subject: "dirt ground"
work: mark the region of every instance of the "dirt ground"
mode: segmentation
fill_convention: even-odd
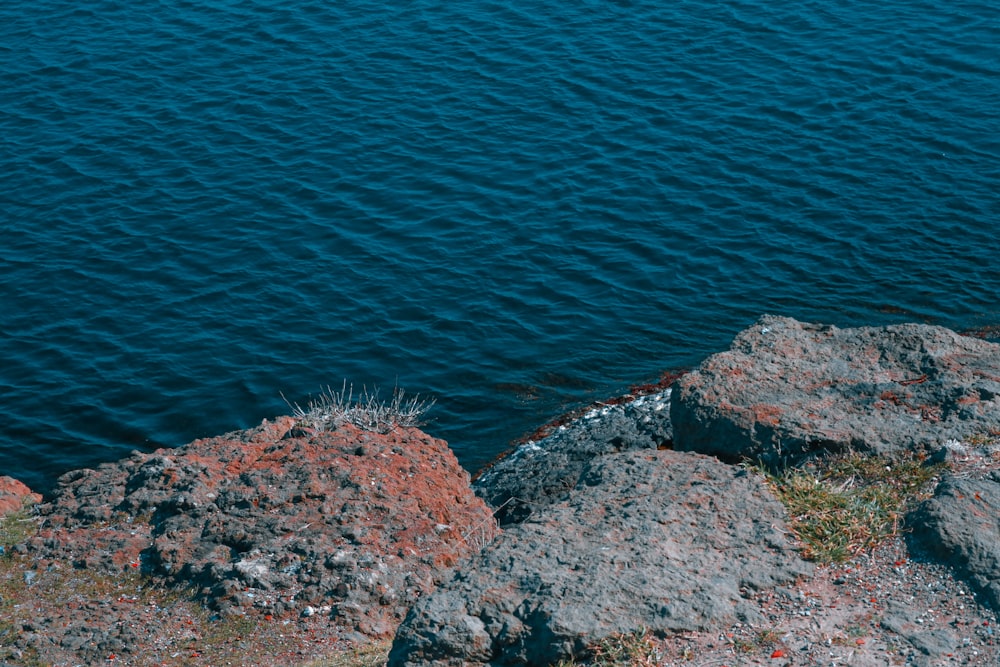
[[[892,666],[939,667],[958,665],[1000,666],[1000,634],[996,612],[978,602],[975,594],[944,565],[915,558],[907,548],[904,535],[896,535],[869,553],[859,555],[848,563],[819,566],[812,577],[782,589],[749,593],[769,622],[760,628],[737,624],[724,633],[693,633],[657,640],[658,663],[665,666],[684,665],[691,667],[734,667],[744,665],[841,667],[845,666],[874,667]],[[994,446],[953,448],[949,455],[951,474],[980,479],[1000,469],[1000,454]]]
[[[911,560],[901,539],[895,538],[875,551],[850,563],[819,567],[814,576],[791,587],[752,594],[769,624],[762,627],[735,625],[724,633],[686,633],[658,641],[662,665],[686,665],[692,667],[734,667],[739,665],[798,666],[910,666],[978,665],[994,667],[1000,663],[1000,650],[996,614],[977,604],[975,596],[943,566]]]

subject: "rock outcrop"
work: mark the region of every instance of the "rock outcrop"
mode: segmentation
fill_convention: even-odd
[[[766,315],[736,337],[729,351],[714,355],[675,383],[671,411],[676,449],[715,455],[726,461],[757,458],[778,468],[814,454],[854,449],[884,455],[916,454],[956,462],[975,443],[993,443],[974,456],[996,460],[1000,441],[1000,345],[959,334],[941,327],[913,324],[845,329]],[[994,477],[976,478],[967,472],[944,475],[933,497],[907,518],[915,549],[952,566],[995,609],[1000,610],[1000,485]]]
[[[750,457],[781,467],[811,455],[855,448],[883,455],[910,453],[939,454],[945,444],[991,432],[1000,434],[1000,347],[937,327],[910,325],[844,330],[767,316],[737,336],[730,351],[712,357],[657,396],[591,413],[540,441],[525,444],[480,477],[474,488],[498,510],[506,528],[502,535],[411,610],[395,638],[389,665],[472,664],[551,664],[609,636],[642,627],[654,631],[719,630],[736,619],[752,625],[761,621],[751,603],[752,591],[792,581],[810,570],[786,540],[785,512],[759,478],[731,464]],[[950,542],[945,534],[953,508],[943,504],[948,484],[917,520],[939,545],[941,557],[956,563],[981,590],[990,590],[1000,579],[996,515],[986,510],[968,531]],[[990,505],[994,488],[960,492]]]
[[[980,593],[987,604],[1000,612],[1000,473],[995,472],[983,479],[965,478],[947,474],[937,488],[933,497],[925,502],[908,517],[912,543],[921,551],[950,566],[976,590]]]
[[[709,457],[652,449],[606,454],[589,462],[564,500],[549,505],[511,527],[434,593],[418,602],[397,634],[389,665],[470,664],[550,664],[577,653],[594,641],[641,627],[654,631],[706,629],[737,621],[761,622],[743,596],[746,591],[772,587],[792,580],[810,570],[782,531],[785,512],[758,477]]]
[[[1000,428],[1000,345],[963,336],[942,327],[913,324],[847,329],[799,322],[788,318],[765,316],[737,336],[729,351],[710,356],[696,371],[683,376],[675,383],[671,409],[675,449],[710,454],[732,463],[748,457],[774,464],[793,462],[816,451],[838,451],[850,448],[888,455],[905,451],[935,451],[951,440],[958,440]]]
[[[254,615],[281,620],[322,613],[346,635],[390,636],[410,606],[429,590],[496,528],[489,508],[469,489],[469,478],[445,443],[413,428],[399,428],[387,434],[367,432],[345,424],[335,431],[303,432],[288,417],[257,428],[195,442],[177,449],[141,454],[91,470],[71,472],[61,479],[52,501],[41,506],[42,529],[19,549],[34,558],[39,578],[50,568],[76,567],[111,573],[138,571],[168,585],[193,589],[221,615]]]
[[[617,452],[638,449],[654,449],[669,446],[672,436],[669,414],[670,393],[669,389],[633,401],[593,409],[578,419],[559,427],[542,441],[525,443],[481,474],[473,486],[476,492],[497,510],[496,516],[502,525],[518,522],[560,500],[575,486],[584,470],[595,457]]]

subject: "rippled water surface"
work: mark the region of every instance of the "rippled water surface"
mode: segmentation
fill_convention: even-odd
[[[1000,4],[962,1],[637,2],[298,2],[248,1],[74,2],[0,3],[0,435],[0,471],[44,490],[65,470],[244,427],[288,410],[279,392],[300,403],[326,384],[395,385],[438,398],[427,430],[448,440],[470,470],[560,411],[703,359],[764,311],[847,326],[913,320],[966,329],[1000,322]]]

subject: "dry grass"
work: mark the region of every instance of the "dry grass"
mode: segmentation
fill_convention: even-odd
[[[434,404],[434,400],[422,400],[419,396],[407,397],[402,389],[394,388],[391,399],[387,402],[380,400],[378,388],[370,392],[364,386],[359,395],[355,398],[353,385],[348,386],[345,380],[340,392],[328,387],[318,397],[310,399],[305,408],[286,401],[293,412],[293,416],[301,425],[324,430],[334,430],[342,424],[349,423],[361,429],[382,433],[386,433],[397,427],[415,427],[423,425],[421,418]]]
[[[932,481],[944,470],[945,464],[927,464],[918,456],[908,456],[895,460],[853,452],[813,460],[806,464],[773,473],[758,465],[749,466],[765,475],[771,488],[789,512],[791,529],[802,543],[804,557],[823,563],[843,562],[862,552],[868,551],[900,531],[903,514],[913,503],[927,497]]]
[[[972,447],[977,447],[987,449],[992,453],[996,451],[996,447],[1000,444],[1000,433],[995,430],[988,432],[975,434],[965,439],[965,444]]]
[[[392,641],[387,640],[380,642],[376,642],[362,647],[358,647],[340,654],[305,664],[300,667],[382,667],[386,664]]]
[[[8,658],[4,649],[18,638],[21,629],[14,610],[18,601],[30,594],[28,590],[29,584],[11,547],[22,542],[36,532],[37,524],[30,505],[26,503],[19,511],[0,518],[0,546],[3,552],[0,556],[0,660]],[[29,665],[41,664],[35,651],[18,656],[22,664]]]
[[[753,631],[749,636],[743,637],[738,637],[734,636],[730,641],[736,654],[747,654],[769,650],[780,644],[780,635],[775,629],[766,629]]]
[[[10,558],[10,551],[13,546],[23,541],[35,533],[37,529],[37,522],[30,503],[26,502],[20,510],[0,518],[0,545],[4,556]]]
[[[561,660],[555,667],[653,667],[661,663],[661,656],[657,643],[646,629],[640,629],[630,633],[614,635],[588,647],[586,654],[579,659]]]

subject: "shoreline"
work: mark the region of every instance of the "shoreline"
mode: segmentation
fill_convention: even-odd
[[[796,650],[801,657],[862,650],[847,625],[857,623],[871,655],[964,655],[967,664],[995,664],[1000,648],[985,630],[998,622],[989,588],[974,583],[977,563],[940,564],[899,533],[873,550],[853,552],[845,564],[815,567],[803,560],[797,524],[781,508],[766,476],[732,463],[733,453],[697,451],[724,442],[768,454],[760,443],[779,442],[789,470],[816,465],[838,446],[826,423],[849,424],[855,435],[892,423],[895,435],[865,435],[872,440],[898,439],[901,449],[869,452],[890,464],[899,452],[949,464],[904,516],[926,533],[950,502],[993,502],[990,474],[1000,475],[1000,347],[925,325],[849,330],[767,317],[738,336],[729,352],[718,353],[690,372],[669,372],[622,395],[553,419],[472,479],[444,442],[412,427],[371,432],[346,423],[330,431],[288,416],[263,421],[260,426],[69,473],[52,495],[8,524],[28,531],[6,539],[0,563],[0,611],[15,621],[0,624],[0,659],[155,664],[312,664],[396,637],[390,665],[524,659],[523,650],[556,663],[564,650],[585,655],[592,641],[625,636],[640,622],[666,665],[681,664],[685,655],[724,660],[738,655],[772,665],[770,653]],[[507,618],[504,627],[519,628],[516,640],[475,624],[459,643],[440,644],[457,627],[448,606],[457,600],[470,618]],[[914,603],[939,610],[922,628],[910,627]],[[565,592],[554,599],[522,587],[526,577]],[[502,604],[476,593],[479,587],[513,596]],[[949,444],[924,453],[921,432]],[[843,380],[845,373],[874,374],[875,384]],[[944,583],[929,593],[918,585],[927,576]],[[872,344],[883,350],[874,367],[864,351]],[[537,607],[551,610],[536,618],[512,611]],[[991,535],[987,526],[969,530],[969,541]],[[809,433],[824,433],[820,449],[811,449]],[[756,386],[773,400],[766,406],[752,394]],[[879,600],[863,597],[870,586],[879,586]],[[12,484],[10,498],[30,491]],[[674,587],[698,589],[686,599]],[[573,611],[581,594],[587,614]],[[824,379],[832,367],[839,386]],[[729,532],[753,523],[755,532]],[[725,552],[720,565],[704,565]]]

